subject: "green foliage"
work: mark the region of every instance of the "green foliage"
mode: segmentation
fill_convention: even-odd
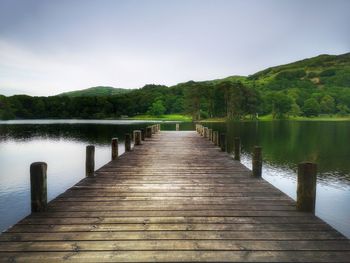
[[[130,92],[130,90],[128,89],[117,88],[102,86],[96,86],[98,87],[93,87],[86,89],[68,92],[62,93],[57,96],[79,97],[86,96],[90,97],[99,96],[109,96],[126,93]]]
[[[344,116],[348,114],[349,112],[350,114],[350,110],[348,106],[343,104],[338,104],[337,106],[338,114],[342,116]]]
[[[285,79],[290,80],[299,79],[305,76],[306,74],[305,70],[299,69],[297,70],[290,70],[282,71],[277,74],[276,75],[276,79]]]
[[[271,93],[270,98],[271,107],[271,111],[273,116],[273,118],[282,118],[292,109],[292,105],[293,101],[292,98],[280,92],[273,92],[275,93]]]
[[[322,113],[326,113],[329,114],[334,113],[335,107],[335,101],[333,97],[329,95],[325,95],[321,100],[320,105],[320,109]]]
[[[149,109],[149,114],[156,116],[159,116],[164,114],[166,110],[166,109],[163,104],[162,100],[158,100],[154,102],[153,102],[150,108]]]
[[[317,116],[319,115],[320,111],[320,106],[316,99],[312,98],[305,100],[304,104],[302,108],[304,115],[308,117]]]

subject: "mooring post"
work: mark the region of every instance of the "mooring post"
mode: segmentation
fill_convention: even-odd
[[[141,140],[144,141],[145,139],[145,129],[143,128],[140,129],[141,133]]]
[[[146,127],[146,138],[151,138],[152,136],[152,130],[151,126],[147,126],[149,127]]]
[[[212,138],[212,129],[208,129],[208,140],[210,140],[211,142]]]
[[[219,146],[219,132],[218,131],[214,131],[214,138],[213,139],[214,145]]]
[[[240,161],[241,145],[241,141],[239,137],[235,137],[234,142],[234,160]]]
[[[224,133],[220,133],[220,145],[221,151],[225,151],[224,152],[226,151],[226,134]]]
[[[161,124],[158,124],[158,130],[161,131]]]
[[[114,160],[118,158],[118,138],[112,138],[111,147],[111,154],[112,160]]]
[[[258,146],[254,146],[252,160],[252,175],[255,177],[262,177],[262,147]]]
[[[135,138],[134,136],[135,139],[135,145],[141,145],[141,131],[139,130],[135,130],[134,133]]]
[[[208,138],[208,127],[204,127],[204,138]]]
[[[155,134],[156,133],[155,128],[155,126],[153,125],[151,126],[152,134]]]
[[[93,145],[90,145],[86,146],[86,177],[92,177],[94,176],[95,160],[95,146]]]
[[[179,123],[176,123],[176,131],[179,131]]]
[[[297,192],[297,202],[296,206],[298,211],[308,212],[315,213],[316,191],[317,169],[317,164],[308,162],[300,163],[298,166]]]
[[[131,138],[130,133],[126,133],[125,136],[125,151],[131,151]]]
[[[47,207],[47,164],[44,162],[36,162],[31,164],[30,169],[30,174],[31,196],[31,211],[34,212],[42,212],[46,211]]]

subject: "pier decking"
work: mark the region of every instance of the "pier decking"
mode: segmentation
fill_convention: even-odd
[[[312,214],[296,211],[294,201],[264,180],[251,176],[251,171],[222,151],[216,146],[193,131],[169,132],[162,131],[133,149],[96,171],[95,177],[86,178],[49,203],[47,212],[33,213],[8,230],[0,236],[0,262],[40,262],[63,261],[88,262],[170,262],[181,261],[244,262],[350,262],[350,241]]]

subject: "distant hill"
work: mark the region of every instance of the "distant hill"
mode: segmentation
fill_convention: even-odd
[[[74,91],[62,93],[57,95],[58,96],[78,97],[82,97],[101,96],[109,96],[114,95],[127,93],[131,91],[131,89],[116,88],[112,87],[104,86],[96,86],[98,87],[93,87],[81,90]]]
[[[298,88],[309,87],[321,88],[334,87],[350,87],[350,53],[339,55],[321,55],[287,64],[268,68],[247,77],[247,82],[253,82],[258,87],[264,87],[271,90],[281,90],[298,87]]]

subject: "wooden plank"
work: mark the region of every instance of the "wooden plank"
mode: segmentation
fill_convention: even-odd
[[[327,225],[322,223],[316,224],[272,224],[247,224],[243,223],[229,224],[222,223],[218,224],[214,223],[208,224],[204,223],[200,224],[189,224],[173,223],[151,224],[147,223],[135,224],[129,224],[125,223],[121,224],[101,224],[66,224],[54,225],[50,224],[32,225],[28,225],[18,224],[9,230],[9,232],[22,233],[28,232],[30,233],[35,232],[39,233],[44,232],[69,232],[100,231],[98,232],[107,231],[138,231],[142,230],[147,231],[175,231],[173,230],[182,231],[222,231],[226,230],[233,231],[300,231],[304,230],[311,231],[329,231],[332,229]]]
[[[304,217],[112,217],[78,218],[69,218],[71,217],[64,218],[46,217],[42,218],[38,217],[29,217],[22,220],[17,224],[56,224],[96,224],[101,223],[112,224],[127,223],[132,224],[139,223],[160,224],[165,223],[169,224],[186,223],[198,223],[196,224],[205,223],[232,223],[230,224],[239,223],[262,224],[272,223],[271,224],[277,223],[278,224],[286,223],[295,224],[312,224],[319,223],[323,222],[323,221],[314,216]]]
[[[14,253],[9,252],[1,253],[0,262],[42,262],[43,260],[50,261],[88,262],[176,262],[242,262],[242,260],[246,262],[348,262],[350,255],[350,251],[318,251],[316,254],[315,251],[181,251],[158,251],[106,251],[72,252],[26,252]]]
[[[348,241],[346,238],[336,231],[326,231],[322,232],[314,231],[290,231],[280,232],[258,231],[257,232],[239,231],[123,231],[119,232],[65,232],[47,233],[43,232],[39,234],[31,233],[12,233],[6,232],[0,235],[0,241],[61,241],[59,240],[68,241],[91,240],[97,241],[102,240],[199,240],[251,240],[249,241],[258,240],[335,240]]]
[[[11,252],[22,251],[27,252],[50,251],[115,251],[113,250],[124,251],[170,250],[183,250],[236,251],[254,250],[265,251],[282,251],[286,250],[291,251],[342,251],[350,251],[350,242],[324,240],[326,241],[301,241],[297,240],[293,241],[287,240],[278,241],[270,240],[257,241],[235,240],[148,240],[150,241],[141,240],[134,241],[122,240],[118,241],[68,241],[60,242],[56,241],[46,242],[41,241],[31,242],[0,242],[0,252]]]

